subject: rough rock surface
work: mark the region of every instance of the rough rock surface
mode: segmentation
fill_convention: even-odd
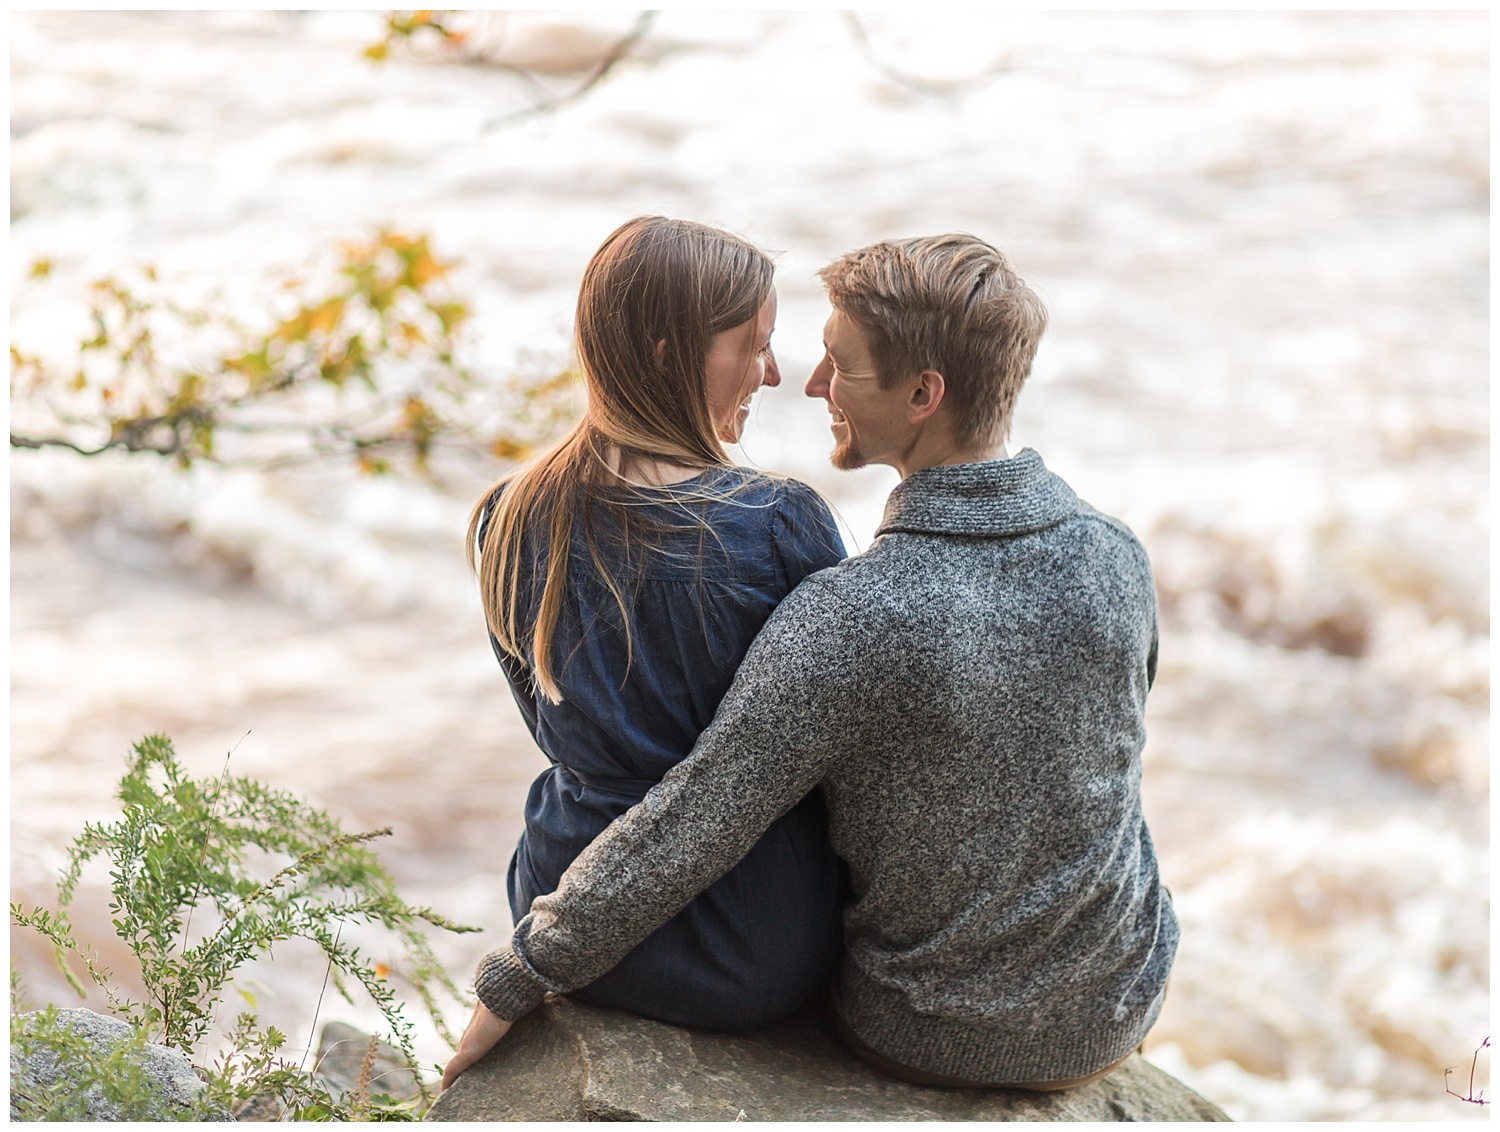
[[[1056,1092],[929,1088],[910,1085],[879,1074],[846,1049],[821,1014],[815,1013],[737,1036],[689,1030],[552,996],[539,1009],[520,1021],[490,1055],[467,1072],[427,1111],[427,1120],[693,1120],[718,1121],[935,1120],[1048,1121],[1227,1121],[1223,1111],[1136,1055],[1107,1077],[1082,1088]]]
[[[335,1021],[325,1024],[320,1034],[314,1073],[314,1078],[338,1100],[357,1089],[373,1035],[345,1023]],[[409,1100],[421,1091],[416,1074],[406,1063],[400,1051],[388,1043],[376,1039],[376,1047],[370,1070],[369,1096],[385,1094],[397,1101]],[[237,1111],[236,1120],[243,1122],[275,1122],[283,1119],[287,1107],[274,1097],[260,1095]]]
[[[158,1106],[161,1115],[178,1110],[185,1116],[206,1089],[185,1055],[178,1050],[155,1044],[146,1044],[140,1061],[151,1088],[151,1105]],[[20,1100],[40,1097],[54,1086],[76,1076],[76,1068],[70,1065],[68,1057],[45,1045],[34,1050],[24,1059],[13,1041],[10,1052],[10,1121],[20,1120]],[[127,1023],[82,1008],[57,1011],[59,1021],[105,1056],[132,1037],[132,1029]],[[83,1090],[82,1107],[78,1119],[90,1121],[120,1121],[143,1115],[121,1112],[121,1106],[107,1097],[98,1083]],[[20,1033],[34,1032],[40,1011],[21,1015],[17,1022]],[[207,1117],[220,1120],[231,1119],[226,1112]]]
[[[319,1041],[316,1075],[335,1097],[342,1097],[356,1088],[368,1052],[372,1035],[342,1022],[329,1022],[323,1028]],[[385,1094],[398,1101],[410,1099],[419,1092],[417,1077],[399,1050],[384,1041],[377,1041],[371,1071],[369,1091],[371,1095]]]

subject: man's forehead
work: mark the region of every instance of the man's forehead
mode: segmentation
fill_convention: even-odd
[[[845,349],[862,347],[864,343],[863,335],[857,324],[835,306],[825,324],[824,331],[825,344],[831,347],[837,345]]]

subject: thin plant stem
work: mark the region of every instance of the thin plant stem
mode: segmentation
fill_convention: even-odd
[[[201,895],[202,865],[207,853],[208,841],[206,835],[199,859],[199,883],[188,906],[180,949],[186,951],[191,922],[197,901]],[[217,784],[218,788],[209,810],[208,819],[211,824],[214,815],[213,810],[217,806],[227,774],[231,757],[252,730],[248,730],[226,754],[224,766]]]
[[[321,1011],[321,1007],[333,964],[333,956],[329,955],[324,978],[316,1006],[308,1043],[304,1050],[303,1056],[299,1064],[299,1069],[305,1068],[305,1064],[308,1053],[312,1050],[316,1036],[318,1019]],[[342,924],[340,924],[336,932],[334,945],[336,949],[341,939]]]
[[[1482,1106],[1491,1104],[1483,1098],[1483,1089],[1477,1096],[1474,1092],[1474,1081],[1477,1071],[1477,1060],[1482,1051],[1490,1047],[1490,1038],[1487,1036],[1475,1051],[1471,1063],[1468,1092],[1467,1096],[1458,1093],[1447,1083],[1449,1078],[1455,1069],[1451,1068],[1445,1069],[1445,1092],[1465,1102]]]

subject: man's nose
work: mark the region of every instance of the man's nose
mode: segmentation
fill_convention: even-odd
[[[829,390],[829,379],[830,367],[825,356],[814,368],[805,386],[805,393],[808,397],[819,398],[827,398]]]

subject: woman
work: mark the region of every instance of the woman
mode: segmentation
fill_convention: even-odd
[[[750,643],[773,609],[802,578],[841,559],[843,547],[826,504],[806,485],[730,466],[722,444],[739,440],[754,392],[780,382],[770,342],[776,311],[771,262],[749,243],[704,225],[647,216],[621,225],[595,254],[583,278],[576,314],[576,352],[589,397],[583,420],[536,464],[501,481],[475,509],[469,533],[493,644],[529,727],[552,765],[533,783],[525,807],[526,826],[510,866],[507,889],[517,922],[537,897],[553,891],[572,859],[687,754],[710,721]],[[684,1025],[733,1031],[784,1017],[826,988],[841,948],[841,872],[828,844],[822,798],[814,794],[777,822],[744,860],[576,998]]]

